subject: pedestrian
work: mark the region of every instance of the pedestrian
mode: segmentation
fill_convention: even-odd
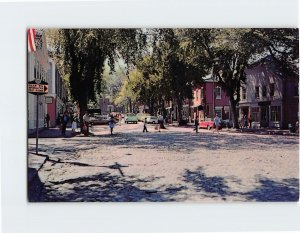
[[[147,127],[147,118],[145,118],[144,121],[144,125],[143,132],[146,132],[144,131],[148,132]]]
[[[109,126],[111,135],[113,134],[113,129],[115,126],[115,124],[113,116],[112,115],[109,122]]]
[[[199,121],[198,115],[197,117],[196,115],[195,124],[195,129],[196,133],[198,133]]]
[[[219,133],[220,126],[221,122],[221,120],[216,113],[214,120],[213,118],[213,120],[215,127],[213,131],[213,134],[215,130],[216,131]]]
[[[74,116],[72,122],[72,133],[75,134],[76,133],[77,125],[77,118],[78,117]]]
[[[49,125],[50,117],[48,113],[47,113],[45,118],[47,127],[47,129],[49,129]]]
[[[68,113],[69,112],[65,111],[63,116],[62,117],[62,135],[66,136],[66,129],[69,119]]]
[[[89,117],[87,110],[85,114],[83,117],[83,127],[82,129],[85,136],[86,134],[86,137],[89,133],[89,120],[90,122]]]
[[[252,124],[253,120],[252,115],[250,115],[248,120],[249,122],[249,128],[252,128]]]
[[[246,113],[243,117],[243,128],[247,128],[247,118]]]
[[[162,115],[160,114],[158,117],[158,132],[160,132],[160,129],[164,127],[163,125],[164,123],[164,119]]]

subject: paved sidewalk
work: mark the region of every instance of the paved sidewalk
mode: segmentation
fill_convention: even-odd
[[[28,177],[28,200],[31,201],[35,201],[39,200],[43,189],[43,185],[39,177],[38,172],[42,167],[48,158],[48,156],[40,154],[38,155],[29,152],[28,157],[28,171],[27,169]]]
[[[243,128],[239,129],[231,128],[224,128],[219,131],[221,132],[240,133],[246,133],[264,135],[275,135],[294,136],[299,136],[299,133],[292,133],[288,130],[280,129],[259,128]],[[168,127],[189,128],[193,128],[196,126],[192,123],[188,123],[187,125],[183,126],[178,126],[178,124],[170,124],[166,126]]]
[[[68,137],[66,138],[72,137],[71,128],[67,128],[66,131],[66,136],[63,136],[60,129],[58,128],[48,128],[50,129],[44,128],[39,131],[39,138],[59,138]],[[29,134],[28,133],[28,138],[34,138],[36,137],[36,133],[34,132]]]

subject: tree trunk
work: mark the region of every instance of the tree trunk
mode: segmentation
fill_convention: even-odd
[[[83,131],[83,117],[87,110],[87,102],[85,97],[84,97],[80,99],[78,103],[79,103],[80,113],[80,122],[81,134]]]
[[[239,129],[238,114],[239,116],[238,112],[237,107],[236,109],[237,103],[233,98],[230,98],[230,106],[232,114],[233,126],[234,128]]]
[[[131,99],[128,99],[129,104],[129,108],[131,114],[132,112],[132,103]]]

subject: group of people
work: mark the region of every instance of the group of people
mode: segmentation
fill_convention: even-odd
[[[79,120],[77,114],[75,113],[72,115],[69,114],[68,111],[65,111],[63,115],[59,115],[56,120],[56,124],[61,130],[62,135],[65,136],[66,136],[66,129],[69,122],[71,121],[72,133],[75,133],[76,131]]]
[[[161,126],[163,126],[164,122],[164,119],[162,115],[159,115],[158,118],[158,122],[155,127],[155,130],[159,130],[157,131],[160,132],[161,128],[165,128]],[[147,125],[147,118],[145,118],[143,124],[143,132],[148,132]]]
[[[216,113],[215,116],[213,120],[213,134],[216,130],[218,134],[221,126],[221,118],[219,118],[219,117]],[[199,120],[198,116],[196,116],[195,121],[195,126],[194,130],[196,131],[197,134],[199,131]]]

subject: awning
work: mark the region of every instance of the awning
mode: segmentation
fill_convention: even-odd
[[[201,105],[192,105],[194,106],[190,106],[190,108],[196,108]]]
[[[196,108],[200,111],[204,110],[204,109],[203,105],[193,105],[195,106],[191,106],[191,108]]]

